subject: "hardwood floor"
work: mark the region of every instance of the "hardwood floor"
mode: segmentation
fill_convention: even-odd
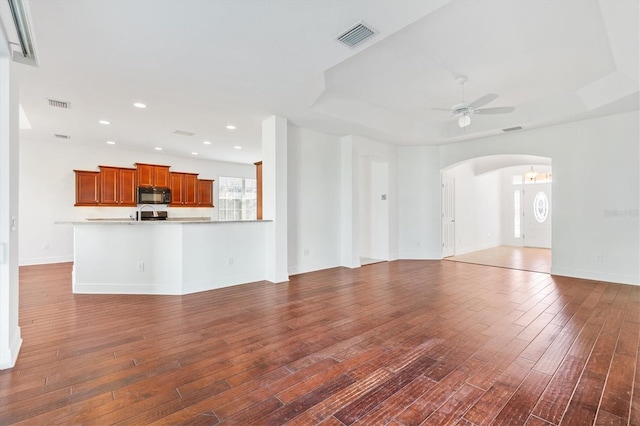
[[[16,367],[0,372],[0,424],[127,424],[394,425],[589,425],[640,425],[640,370],[638,366],[640,327],[640,287],[550,276],[546,274],[444,261],[399,261],[379,263],[353,270],[338,268],[291,277],[291,283],[275,285],[261,282],[184,296],[73,295],[70,291],[71,264],[21,267],[20,320],[24,344]]]
[[[500,246],[474,252],[453,256],[445,258],[446,260],[477,264],[529,271],[546,273],[550,273],[551,265],[551,249],[525,247],[503,246]]]

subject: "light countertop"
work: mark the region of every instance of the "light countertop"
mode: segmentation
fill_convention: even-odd
[[[269,220],[252,220],[222,221],[212,220],[209,218],[202,218],[194,217],[192,218],[169,218],[165,220],[148,220],[138,221],[128,218],[91,218],[83,220],[57,221],[56,224],[87,225],[159,225],[182,224],[215,224],[236,223],[259,222],[272,222]]]

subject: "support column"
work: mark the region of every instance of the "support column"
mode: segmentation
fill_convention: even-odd
[[[346,136],[341,139],[341,206],[340,210],[341,230],[341,265],[345,267],[352,268],[360,267],[358,240],[357,218],[359,213],[358,198],[358,191],[354,190],[354,186],[357,182],[355,173],[359,172],[354,166],[354,157],[353,136]]]
[[[262,122],[262,147],[263,219],[274,221],[267,226],[266,246],[266,279],[274,283],[285,282],[289,280],[288,271],[287,198],[287,121],[285,117],[273,116]]]
[[[18,320],[18,212],[18,113],[19,109],[17,80],[12,73],[12,66],[7,42],[4,38],[2,28],[0,24],[0,370],[14,367],[22,342]]]

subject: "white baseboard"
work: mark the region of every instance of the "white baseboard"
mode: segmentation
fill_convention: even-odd
[[[565,276],[568,277],[607,282],[634,285],[640,285],[640,277],[632,275],[611,273],[603,272],[582,270],[562,268],[554,267],[552,266],[550,271],[551,275]]]
[[[0,350],[0,370],[12,368],[15,364],[23,341],[21,335],[20,327],[18,327],[10,343],[8,348]]]
[[[64,263],[69,262],[74,262],[73,254],[68,256],[56,256],[39,258],[35,258],[19,259],[19,266],[28,266],[44,264]]]
[[[296,275],[311,272],[327,269],[343,266],[339,264],[330,265],[322,264],[310,264],[308,265],[300,265],[292,266],[288,268],[288,275]]]

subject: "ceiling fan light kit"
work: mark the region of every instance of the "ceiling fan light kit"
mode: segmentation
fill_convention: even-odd
[[[464,99],[464,85],[467,81],[467,77],[462,75],[455,78],[456,82],[461,85],[461,92],[462,102],[453,106],[450,110],[453,116],[458,118],[458,126],[461,128],[465,128],[471,124],[470,116],[473,114],[500,114],[513,112],[516,107],[479,108],[497,99],[498,95],[494,94],[488,94],[481,97],[470,103],[466,103]]]

